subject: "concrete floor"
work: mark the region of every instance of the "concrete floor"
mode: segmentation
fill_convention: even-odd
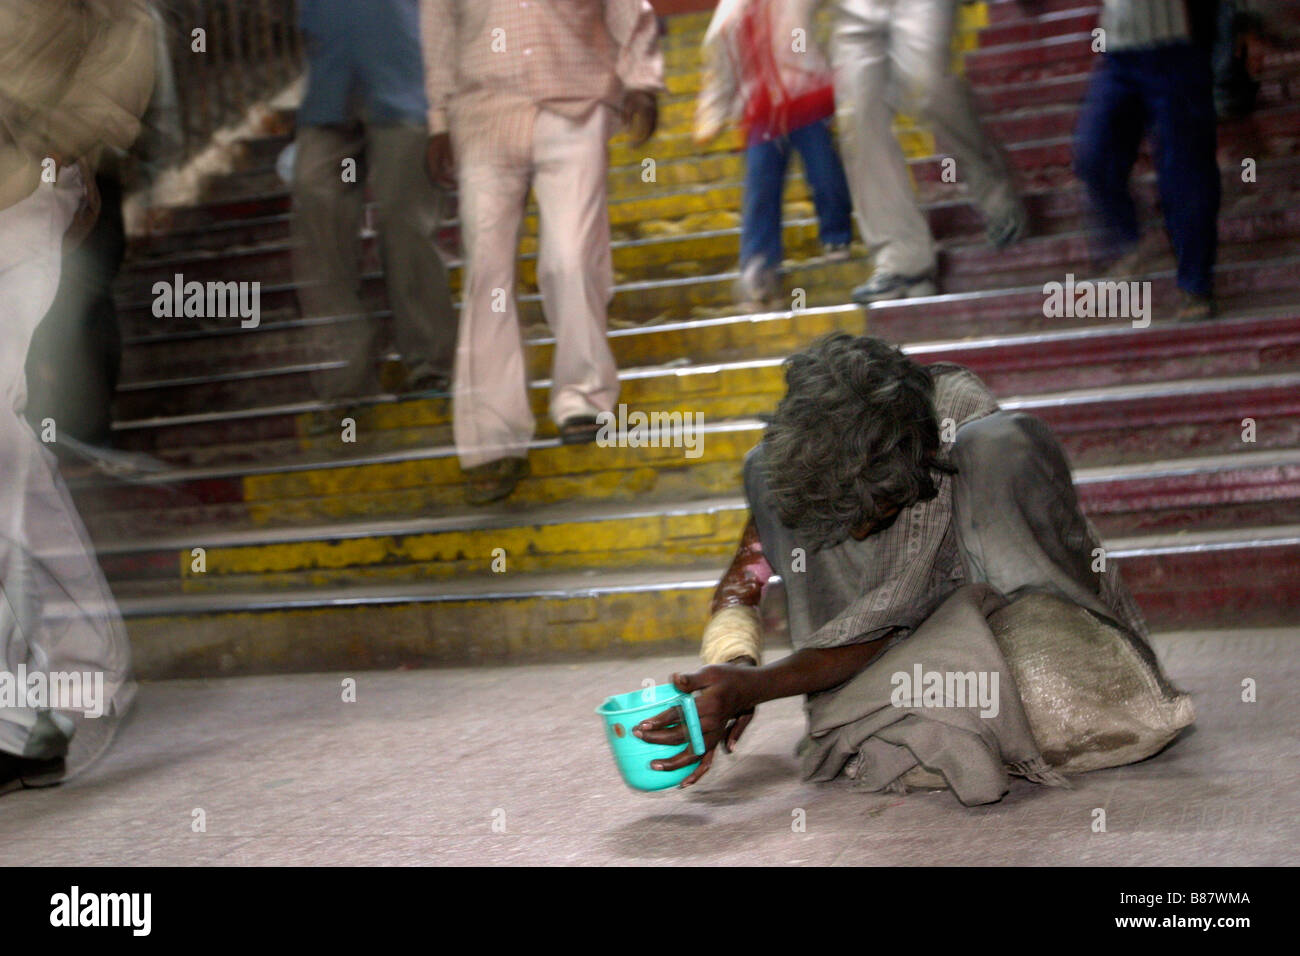
[[[164,682],[146,685],[111,751],[85,773],[59,788],[0,796],[0,863],[7,864],[755,864],[1294,864],[1298,839],[1300,630],[1165,634],[1156,644],[1168,671],[1195,698],[1199,725],[1164,753],[1139,765],[1077,777],[1070,792],[1019,782],[999,805],[966,810],[947,792],[876,795],[798,781],[792,752],[803,726],[799,700],[763,705],[734,758],[721,757],[706,780],[689,791],[640,796],[620,783],[592,710],[604,697],[693,664],[688,657],[494,669],[357,673],[357,703],[341,702],[341,674]],[[1258,703],[1241,703],[1241,681],[1250,676],[1258,681]],[[1106,809],[1107,833],[1092,833],[1093,808]],[[194,809],[204,810],[207,832],[193,832]],[[791,831],[796,809],[806,812],[806,832]]]

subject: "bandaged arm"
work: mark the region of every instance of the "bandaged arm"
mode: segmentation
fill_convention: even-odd
[[[701,650],[702,662],[709,664],[746,661],[757,665],[761,660],[761,626],[758,610],[763,588],[774,572],[764,557],[755,522],[751,517],[746,524],[732,562],[714,592],[711,608],[712,615],[703,635]]]
[[[835,687],[850,679],[871,663],[886,648],[888,635],[877,640],[830,648],[808,648],[796,651],[771,664],[761,665],[761,629],[758,609],[763,587],[774,572],[763,554],[756,526],[751,517],[744,530],[732,562],[715,590],[712,603],[713,615],[704,633],[701,656],[705,664],[746,663],[756,665],[752,671],[752,695],[748,701],[749,707],[769,700],[817,692]]]

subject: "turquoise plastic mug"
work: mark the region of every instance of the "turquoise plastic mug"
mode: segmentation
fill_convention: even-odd
[[[680,692],[672,684],[662,684],[629,693],[610,697],[595,710],[604,720],[607,738],[620,773],[628,786],[640,791],[656,791],[678,786],[694,769],[700,761],[674,771],[659,771],[649,767],[652,760],[672,758],[682,751],[682,745],[651,744],[633,735],[632,730],[640,722],[671,708],[677,708],[680,713],[679,724],[684,722],[693,753],[703,756],[705,747],[694,698],[691,694]]]

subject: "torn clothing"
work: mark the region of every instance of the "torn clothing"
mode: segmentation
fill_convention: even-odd
[[[1067,458],[1047,426],[1033,416],[998,411],[996,402],[977,377],[961,367],[930,366],[935,379],[935,409],[941,425],[956,426],[955,441],[941,452],[940,461],[957,467],[957,475],[940,475],[938,496],[902,511],[891,526],[860,541],[850,538],[830,548],[812,549],[780,521],[767,486],[762,444],[749,453],[744,468],[746,494],[767,561],[785,583],[792,643],[797,649],[840,646],[877,640],[892,631],[913,632],[959,585],[986,582],[1010,598],[1030,589],[1056,593],[1145,637],[1145,621],[1120,582],[1114,562],[1102,562],[1105,570],[1093,574],[1091,567],[1101,545],[1097,533],[1079,509]]]
[[[966,584],[954,591],[908,640],[892,648],[835,691],[810,696],[807,705],[809,735],[799,747],[804,778],[824,782],[845,773],[866,790],[898,789],[895,782],[918,765],[940,773],[963,804],[974,805],[998,801],[1009,789],[1008,771],[1046,785],[1063,786],[1066,780],[1049,767],[1040,755],[1017,689],[986,619],[1008,602],[985,584]],[[911,675],[915,668],[933,672],[999,675],[994,706],[982,710],[974,701],[958,707],[951,699],[936,707],[917,696],[901,707],[897,701],[895,674]]]
[[[1088,767],[1116,765],[1155,752],[1191,720],[1190,704],[1165,679],[1147,642],[1145,622],[1079,505],[1065,454],[1044,422],[1026,414],[1001,412],[980,381],[965,369],[934,367],[937,418],[960,426],[942,458],[957,474],[941,476],[938,496],[902,511],[893,525],[860,541],[851,538],[833,547],[813,551],[779,520],[770,495],[761,444],[745,464],[746,491],[766,558],[785,583],[791,639],[796,649],[831,648],[888,638],[885,652],[852,680],[807,699],[810,738],[801,746],[805,776],[818,781],[849,773],[869,789],[898,786],[902,775],[921,766],[939,772],[965,804],[998,800],[1008,787],[1006,769],[1042,783],[1060,783],[1034,742],[1016,683],[986,618],[1027,595],[1049,595],[1104,622],[1107,644],[1146,685],[1157,721],[1139,741]],[[1000,675],[998,718],[980,718],[968,708],[901,707],[890,702],[890,676],[917,666],[944,673],[975,671]],[[1121,724],[1142,701],[1112,697],[1109,712]],[[1090,733],[1086,720],[1073,723],[1071,731]],[[1078,652],[1077,641],[1062,652],[1060,662]],[[1105,709],[1088,711],[1093,719],[1107,719]],[[1055,628],[1048,628],[1043,640],[1056,640]],[[1047,674],[1051,661],[1032,670]]]

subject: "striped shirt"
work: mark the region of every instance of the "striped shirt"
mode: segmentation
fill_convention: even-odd
[[[658,46],[658,23],[647,0],[421,0],[421,31],[431,134],[450,130],[459,157],[526,160],[531,148],[533,122],[539,109],[549,110],[580,121],[602,104],[618,110],[625,89],[663,90],[663,59]]]
[[[1152,48],[1166,44],[1187,42],[1191,37],[1186,0],[1105,0],[1099,23],[1105,32],[1106,52]]]

